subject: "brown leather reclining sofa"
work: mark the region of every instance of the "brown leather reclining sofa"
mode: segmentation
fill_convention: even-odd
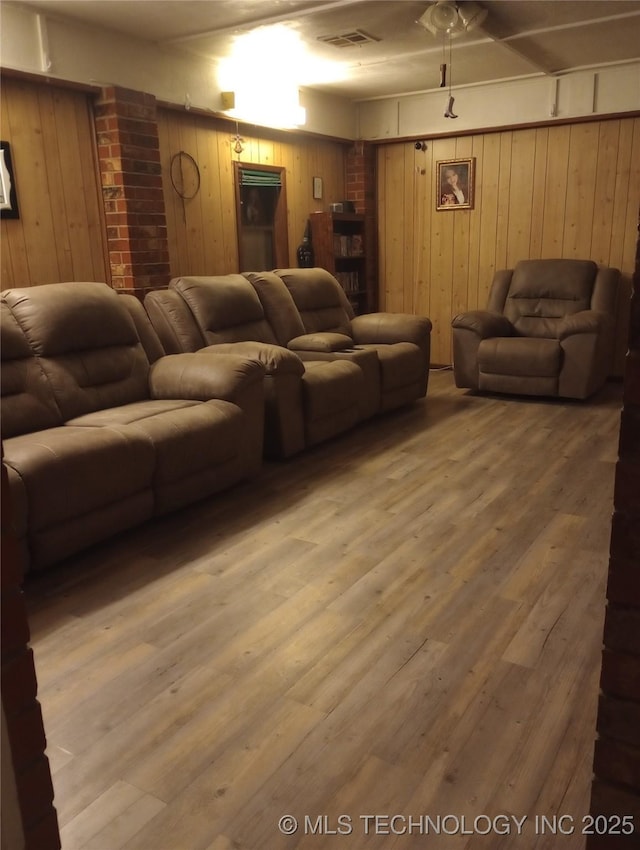
[[[265,445],[268,456],[285,458],[334,435],[375,414],[413,402],[427,393],[431,323],[427,317],[399,314],[375,313],[356,317],[338,281],[325,270],[316,268],[215,276],[180,277],[171,281],[168,289],[147,294],[144,305],[166,352],[197,352],[206,357],[232,352],[259,359],[266,368],[266,418]]]
[[[137,523],[222,490],[257,473],[264,453],[285,458],[339,433],[374,414],[413,401],[427,392],[431,322],[426,318],[384,314],[355,317],[337,280],[322,270],[296,270],[173,280],[169,289],[149,294],[144,307],[134,296],[120,295],[102,283],[64,283],[3,291],[0,300],[2,347],[2,446],[16,528],[29,570],[40,570]]]
[[[133,296],[121,296],[101,283],[64,283],[4,291],[0,300],[2,343],[2,424],[3,462],[7,469],[15,528],[24,549],[28,569],[37,570],[153,516],[162,514],[228,487],[255,474],[262,464],[264,404],[264,366],[247,356],[223,356],[208,360],[190,353],[164,357],[141,305]],[[141,344],[139,327],[157,358],[152,365]]]

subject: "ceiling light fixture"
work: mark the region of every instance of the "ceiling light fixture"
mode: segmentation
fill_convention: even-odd
[[[456,3],[451,0],[439,0],[431,4],[418,21],[421,25],[435,36],[444,35],[455,37],[475,29],[481,25],[488,15],[488,11],[474,0]]]
[[[469,32],[480,26],[484,22],[488,15],[488,10],[484,8],[478,3],[471,0],[468,2],[462,2],[458,4],[459,23],[463,26],[465,31]]]
[[[302,44],[299,36],[287,27],[282,25],[275,27],[262,27],[236,38],[230,55],[218,64],[218,83],[221,89],[223,109],[229,117],[262,126],[288,128],[303,125],[306,119],[305,110],[300,104],[298,73],[300,69],[299,58],[302,54]]]

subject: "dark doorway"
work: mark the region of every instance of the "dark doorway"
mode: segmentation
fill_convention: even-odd
[[[238,233],[239,270],[243,272],[268,270],[289,266],[287,226],[286,181],[285,169],[281,167],[235,162],[236,205]]]

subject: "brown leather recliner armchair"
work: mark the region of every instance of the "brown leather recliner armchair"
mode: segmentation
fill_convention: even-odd
[[[497,271],[493,281],[486,310],[469,311],[453,318],[453,367],[456,386],[490,392],[584,399],[596,392],[611,374],[615,337],[615,323],[619,270],[600,266],[591,261],[569,259],[523,260],[513,269]]]

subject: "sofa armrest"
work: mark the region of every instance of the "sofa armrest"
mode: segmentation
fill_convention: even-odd
[[[559,340],[563,340],[570,336],[577,334],[592,333],[599,333],[611,319],[608,315],[602,312],[591,310],[586,310],[575,313],[566,315],[563,319],[558,328],[557,335]]]
[[[469,311],[455,316],[452,322],[452,327],[472,331],[483,339],[494,337],[514,336],[514,327],[507,317],[500,313],[481,310]]]
[[[197,355],[230,355],[253,359],[261,363],[266,371],[267,375],[292,375],[302,376],[304,368],[300,359],[295,353],[281,346],[257,341],[238,341],[240,342],[214,344],[198,350]]]
[[[161,357],[151,366],[149,377],[150,396],[155,399],[184,399],[205,401],[215,399],[236,402],[249,386],[262,382],[265,372],[264,366],[256,360],[232,355],[219,355],[215,357],[203,357],[198,353],[183,353]]]
[[[301,335],[290,340],[288,344],[288,348],[293,351],[316,352],[328,352],[343,351],[354,347],[354,340],[345,334],[333,332],[321,332]]]
[[[399,342],[411,342],[421,347],[429,340],[432,326],[431,322],[427,317],[410,314],[379,312],[354,317],[351,322],[354,340],[356,344],[391,344]]]

